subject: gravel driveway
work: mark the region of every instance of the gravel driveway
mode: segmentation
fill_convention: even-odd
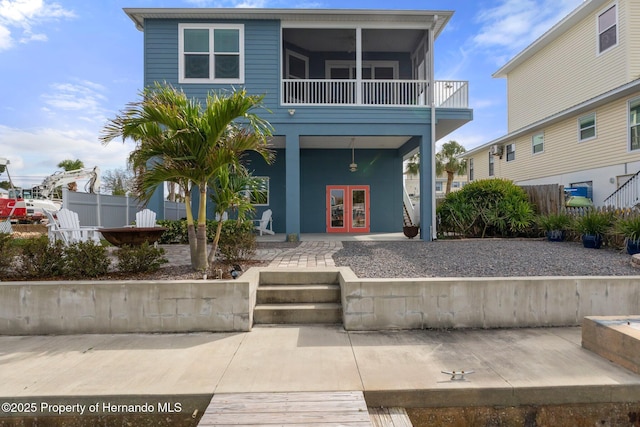
[[[550,242],[541,240],[491,239],[477,239],[472,240],[441,240],[432,242],[416,241],[394,242],[343,242],[343,249],[333,255],[336,266],[349,266],[359,278],[371,278],[463,277],[547,276],[607,276],[640,275],[640,271],[630,266],[630,256],[621,250],[603,249],[587,249],[577,242]]]

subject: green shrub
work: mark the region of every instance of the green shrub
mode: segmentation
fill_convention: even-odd
[[[15,247],[12,243],[12,238],[10,233],[0,233],[0,276],[7,276],[11,266],[14,264],[14,258],[17,253],[17,249]]]
[[[36,239],[26,239],[22,242],[20,254],[18,258],[20,262],[20,271],[16,274],[30,278],[46,278],[62,276],[65,272],[65,266],[64,245],[60,240],[51,245],[47,236],[42,236]]]
[[[472,182],[460,190],[449,194],[438,208],[437,213],[440,219],[440,233],[451,232],[465,236],[479,237],[492,236],[510,236],[528,233],[534,221],[534,211],[525,192],[509,180],[501,179],[486,179]]]
[[[640,240],[640,216],[635,216],[637,217],[619,219],[615,224],[615,231],[623,235],[627,239],[632,241],[636,241]]]
[[[158,220],[157,222],[159,226],[166,228],[166,231],[162,235],[158,242],[158,243],[162,244],[166,244],[177,243],[184,244],[188,243],[187,222],[186,220]]]
[[[140,246],[130,246],[126,245],[118,248],[115,253],[117,260],[116,267],[118,271],[125,273],[138,273],[157,271],[163,264],[168,263],[168,261],[164,256],[165,252],[162,248],[157,248],[146,242]]]
[[[541,229],[545,231],[562,230],[569,230],[572,226],[572,218],[565,213],[561,212],[560,213],[554,214],[542,215],[537,217],[536,222]]]
[[[78,242],[68,245],[64,250],[64,275],[71,278],[95,278],[107,273],[111,262],[108,256],[106,248],[91,241],[85,242]]]
[[[256,246],[256,238],[253,232],[253,225],[252,221],[246,221],[240,222],[233,220],[223,221],[223,226],[221,232],[218,249],[223,260],[229,263],[236,263],[250,258],[255,254]]]
[[[593,209],[591,209],[583,215],[576,218],[574,222],[574,228],[580,235],[597,235],[604,236],[609,231],[610,231],[615,221],[615,215],[611,212],[598,211]]]

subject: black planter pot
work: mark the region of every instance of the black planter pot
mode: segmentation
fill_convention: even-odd
[[[550,230],[546,232],[546,236],[548,241],[560,242],[565,240],[566,234],[564,230]]]
[[[419,227],[417,226],[403,226],[403,231],[404,235],[410,239],[411,239],[418,235],[419,231]]]
[[[626,250],[629,255],[634,255],[640,253],[640,240],[634,240],[626,239]]]
[[[588,248],[598,249],[601,247],[602,243],[602,236],[600,235],[582,235],[582,237],[583,247]]]

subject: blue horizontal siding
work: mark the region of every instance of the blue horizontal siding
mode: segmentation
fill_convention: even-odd
[[[301,149],[300,153],[301,189],[301,229],[301,233],[326,233],[326,185],[370,185],[370,226],[372,232],[397,232],[402,230],[402,160],[396,150],[356,150],[355,155],[359,167],[357,172],[350,172],[348,166],[351,162],[351,150],[333,150]],[[276,150],[276,161],[271,165],[266,165],[262,159],[254,155],[249,156],[250,168],[255,176],[270,176],[270,206],[258,207],[255,217],[259,217],[264,209],[273,210],[273,228],[278,233],[284,233],[286,229],[285,174],[285,150]]]

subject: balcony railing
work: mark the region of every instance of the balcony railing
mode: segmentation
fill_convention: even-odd
[[[282,83],[283,105],[365,105],[388,106],[431,106],[428,97],[429,80],[338,80],[316,79],[309,80],[293,79],[284,79]],[[434,90],[434,98],[435,106],[441,108],[468,108],[468,83],[464,81],[435,81]]]

